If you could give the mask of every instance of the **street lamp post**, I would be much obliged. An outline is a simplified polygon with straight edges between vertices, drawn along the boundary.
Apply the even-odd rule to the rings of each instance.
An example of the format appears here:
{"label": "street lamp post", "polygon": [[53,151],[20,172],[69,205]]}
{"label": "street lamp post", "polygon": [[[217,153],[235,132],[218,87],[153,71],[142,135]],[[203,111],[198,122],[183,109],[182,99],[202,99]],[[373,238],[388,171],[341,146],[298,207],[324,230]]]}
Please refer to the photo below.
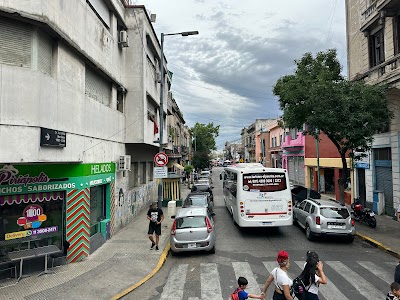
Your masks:
{"label": "street lamp post", "polygon": [[[163,101],[164,93],[164,66],[163,62],[164,56],[163,52],[164,36],[175,35],[187,36],[192,35],[196,35],[200,33],[197,31],[188,31],[186,32],[173,33],[167,34],[161,33],[161,48],[160,66],[160,107],[159,112],[160,124],[159,128],[160,132],[159,141],[159,152],[163,152],[163,137],[164,117]],[[158,207],[162,208],[163,194],[163,180],[164,179],[160,178],[158,188]]]}

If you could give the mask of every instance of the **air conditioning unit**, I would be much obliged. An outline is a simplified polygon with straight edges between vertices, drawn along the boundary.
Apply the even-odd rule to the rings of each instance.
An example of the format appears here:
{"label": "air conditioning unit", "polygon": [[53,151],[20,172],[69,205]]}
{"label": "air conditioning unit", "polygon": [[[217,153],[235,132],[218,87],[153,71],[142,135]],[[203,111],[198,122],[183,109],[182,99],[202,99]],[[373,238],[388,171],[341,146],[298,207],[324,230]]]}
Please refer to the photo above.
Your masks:
{"label": "air conditioning unit", "polygon": [[129,47],[129,43],[128,38],[127,31],[120,31],[119,34],[119,40],[118,42],[121,47]]}
{"label": "air conditioning unit", "polygon": [[120,171],[130,171],[131,169],[131,156],[129,155],[120,155],[117,164],[117,170]]}

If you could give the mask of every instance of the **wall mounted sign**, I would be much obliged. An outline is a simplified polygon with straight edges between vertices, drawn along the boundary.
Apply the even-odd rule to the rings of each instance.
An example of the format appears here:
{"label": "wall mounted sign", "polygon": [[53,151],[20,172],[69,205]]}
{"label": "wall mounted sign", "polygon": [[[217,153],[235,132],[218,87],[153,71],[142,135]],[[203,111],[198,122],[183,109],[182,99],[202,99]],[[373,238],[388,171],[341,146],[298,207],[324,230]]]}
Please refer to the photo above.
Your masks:
{"label": "wall mounted sign", "polygon": [[57,147],[61,148],[66,147],[66,132],[62,131],[45,128],[41,127],[40,144],[40,146],[44,146]]}

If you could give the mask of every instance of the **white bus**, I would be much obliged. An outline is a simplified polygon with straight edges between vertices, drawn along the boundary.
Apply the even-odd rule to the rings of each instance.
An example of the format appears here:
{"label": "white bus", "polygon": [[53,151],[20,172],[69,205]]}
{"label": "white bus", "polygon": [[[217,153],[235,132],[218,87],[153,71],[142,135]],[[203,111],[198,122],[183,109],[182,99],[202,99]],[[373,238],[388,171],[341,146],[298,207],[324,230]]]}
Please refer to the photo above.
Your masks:
{"label": "white bus", "polygon": [[233,166],[226,167],[220,177],[223,182],[224,199],[226,207],[231,214],[235,223],[242,227],[272,227],[289,226],[293,224],[293,212],[290,185],[287,170],[279,168],[267,168],[257,163],[240,163]]}

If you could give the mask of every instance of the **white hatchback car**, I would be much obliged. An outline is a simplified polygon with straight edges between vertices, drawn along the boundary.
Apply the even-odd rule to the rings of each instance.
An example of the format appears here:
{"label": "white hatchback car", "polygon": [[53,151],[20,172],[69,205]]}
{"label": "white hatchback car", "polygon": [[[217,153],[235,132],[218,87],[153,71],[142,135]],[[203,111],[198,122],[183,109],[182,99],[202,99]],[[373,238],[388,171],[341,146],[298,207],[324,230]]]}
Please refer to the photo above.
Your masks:
{"label": "white hatchback car", "polygon": [[213,219],[209,211],[206,207],[189,207],[185,208],[181,208],[178,212],[176,216],[171,230],[170,243],[171,254],[174,255],[179,252],[191,252],[204,250],[212,254],[215,254],[215,245],[216,237]]}

